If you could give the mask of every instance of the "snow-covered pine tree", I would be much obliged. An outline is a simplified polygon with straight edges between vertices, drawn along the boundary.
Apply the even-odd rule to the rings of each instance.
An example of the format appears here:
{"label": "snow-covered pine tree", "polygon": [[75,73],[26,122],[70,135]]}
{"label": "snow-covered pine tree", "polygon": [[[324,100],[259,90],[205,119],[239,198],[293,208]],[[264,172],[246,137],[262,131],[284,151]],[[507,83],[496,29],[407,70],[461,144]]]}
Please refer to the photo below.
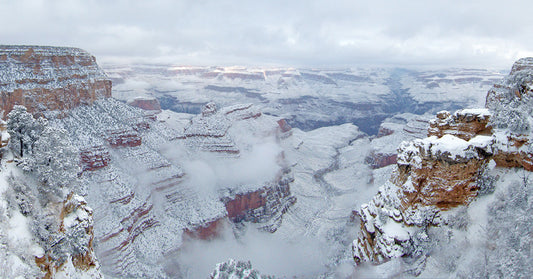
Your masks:
{"label": "snow-covered pine tree", "polygon": [[27,112],[27,109],[23,106],[19,105],[15,105],[13,109],[7,116],[7,130],[11,137],[10,143],[10,148],[17,154],[21,157],[23,157],[24,153],[32,144],[31,130],[34,128],[35,120],[31,114]]}
{"label": "snow-covered pine tree", "polygon": [[34,147],[28,159],[28,169],[36,173],[40,181],[50,188],[41,189],[47,192],[51,192],[63,198],[65,194],[61,189],[73,182],[80,170],[78,163],[78,153],[71,143],[66,132],[63,128],[46,125],[41,134],[38,140],[34,143]]}
{"label": "snow-covered pine tree", "polygon": [[22,158],[24,154],[33,149],[35,143],[40,136],[41,132],[47,124],[47,120],[42,117],[35,119],[27,110],[24,106],[19,105],[15,105],[12,111],[7,116],[7,130],[11,137],[10,143],[9,144],[11,149]]}

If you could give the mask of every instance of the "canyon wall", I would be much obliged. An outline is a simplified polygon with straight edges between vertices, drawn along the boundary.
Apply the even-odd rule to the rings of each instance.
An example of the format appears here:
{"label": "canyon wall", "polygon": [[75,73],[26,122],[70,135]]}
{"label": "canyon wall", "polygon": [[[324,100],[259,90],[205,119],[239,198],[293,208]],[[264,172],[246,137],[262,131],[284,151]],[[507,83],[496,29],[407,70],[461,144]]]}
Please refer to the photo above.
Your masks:
{"label": "canyon wall", "polygon": [[[97,254],[105,274],[118,277],[165,277],[165,272],[161,263],[190,239],[215,239],[223,227],[237,227],[244,222],[252,222],[267,231],[275,231],[279,226],[282,216],[295,201],[289,186],[292,176],[280,153],[280,171],[267,180],[245,185],[235,183],[232,178],[222,185],[210,185],[208,190],[202,187],[198,176],[211,177],[212,168],[238,164],[251,152],[250,138],[275,142],[277,134],[283,134],[276,118],[264,115],[253,105],[237,105],[219,109],[212,103],[204,107],[201,114],[182,122],[167,119],[175,114],[163,112],[155,115],[156,119],[147,116],[145,111],[111,98],[97,100],[92,106],[80,106],[69,111],[67,116],[51,122],[66,128],[73,143],[81,152],[81,161],[84,172],[79,176],[85,183],[79,190],[87,195],[87,200],[96,207],[94,232]],[[206,168],[206,172],[184,168],[192,163]],[[240,176],[238,172],[233,171],[233,176]],[[215,192],[218,186],[223,193]]]}
{"label": "canyon wall", "polygon": [[83,104],[90,105],[97,99],[103,97],[111,97],[111,82],[97,64],[95,57],[83,50],[75,48],[61,47],[27,46],[10,46],[2,45],[0,49],[0,108],[3,112],[3,118],[16,105],[24,105],[32,114],[40,114],[46,111],[63,111]]}

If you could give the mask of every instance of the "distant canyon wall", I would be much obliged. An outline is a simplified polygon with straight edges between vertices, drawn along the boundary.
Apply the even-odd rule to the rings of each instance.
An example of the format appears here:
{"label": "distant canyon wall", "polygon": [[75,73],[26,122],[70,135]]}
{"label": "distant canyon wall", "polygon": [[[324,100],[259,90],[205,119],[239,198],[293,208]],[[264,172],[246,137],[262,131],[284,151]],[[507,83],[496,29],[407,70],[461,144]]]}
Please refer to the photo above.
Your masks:
{"label": "distant canyon wall", "polygon": [[111,97],[112,82],[97,64],[95,57],[83,50],[77,48],[36,46],[5,46],[0,46],[0,109],[4,118],[14,105],[24,105],[32,114],[41,114],[46,111],[62,111],[82,105],[90,105],[97,99]]}

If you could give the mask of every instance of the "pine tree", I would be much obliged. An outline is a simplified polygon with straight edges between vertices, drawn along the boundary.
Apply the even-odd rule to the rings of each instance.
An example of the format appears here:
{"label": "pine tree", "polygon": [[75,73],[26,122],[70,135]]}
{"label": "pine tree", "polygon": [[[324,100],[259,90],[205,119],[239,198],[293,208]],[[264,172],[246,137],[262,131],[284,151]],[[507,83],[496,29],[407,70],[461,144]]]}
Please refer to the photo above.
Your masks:
{"label": "pine tree", "polygon": [[30,158],[27,158],[29,170],[34,171],[42,182],[50,187],[42,190],[53,192],[62,196],[61,189],[73,182],[80,170],[78,163],[78,152],[73,146],[68,138],[67,131],[64,129],[47,125],[43,130],[40,137],[35,143]]}
{"label": "pine tree", "polygon": [[11,137],[10,144],[11,149],[22,158],[24,154],[31,150],[39,137],[47,121],[42,117],[36,120],[27,110],[24,106],[15,105],[12,111],[7,116],[7,130]]}

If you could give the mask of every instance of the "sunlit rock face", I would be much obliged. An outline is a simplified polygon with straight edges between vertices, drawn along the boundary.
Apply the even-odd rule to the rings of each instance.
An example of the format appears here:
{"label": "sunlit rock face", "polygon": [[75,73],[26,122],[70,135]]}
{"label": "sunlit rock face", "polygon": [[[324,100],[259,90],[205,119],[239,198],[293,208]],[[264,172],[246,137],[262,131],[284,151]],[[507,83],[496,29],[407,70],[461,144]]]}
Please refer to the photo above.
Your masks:
{"label": "sunlit rock face", "polygon": [[498,167],[507,168],[519,167],[532,172],[531,131],[532,109],[531,86],[533,82],[533,58],[526,58],[516,62],[509,75],[488,91],[486,109],[466,109],[457,111],[453,114],[445,111],[439,112],[436,119],[430,121],[427,138],[402,143],[398,149],[397,168],[389,182],[382,186],[378,194],[368,203],[363,205],[358,212],[361,222],[360,234],[352,243],[353,256],[356,263],[369,262],[380,264],[392,258],[420,256],[420,235],[424,235],[427,241],[427,228],[433,226],[442,226],[448,224],[441,217],[444,212],[462,205],[468,205],[473,202],[482,186],[484,171],[490,162]]}
{"label": "sunlit rock face", "polygon": [[5,46],[0,46],[0,108],[3,112],[3,117],[16,105],[24,105],[30,113],[39,114],[46,111],[61,111],[83,105],[90,105],[97,99],[104,97],[111,97],[111,82],[97,64],[95,57],[83,50],[75,48],[59,47],[27,46]]}

